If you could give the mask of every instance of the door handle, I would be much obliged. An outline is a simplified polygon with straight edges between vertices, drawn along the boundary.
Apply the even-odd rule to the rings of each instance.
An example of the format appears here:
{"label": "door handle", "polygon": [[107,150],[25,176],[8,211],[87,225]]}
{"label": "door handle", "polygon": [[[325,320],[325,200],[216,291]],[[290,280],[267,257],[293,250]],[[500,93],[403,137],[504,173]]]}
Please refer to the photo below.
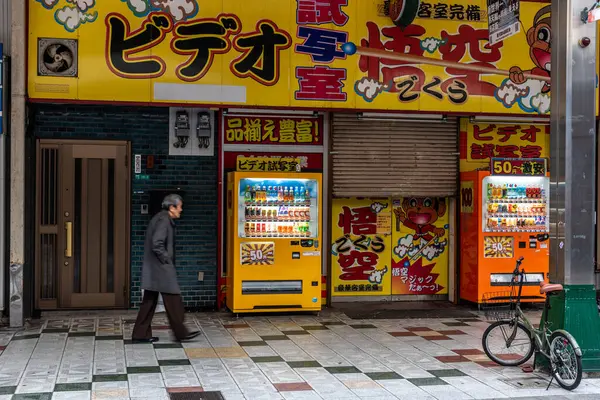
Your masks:
{"label": "door handle", "polygon": [[72,257],[72,222],[65,222],[66,237],[66,241],[65,256],[69,258]]}

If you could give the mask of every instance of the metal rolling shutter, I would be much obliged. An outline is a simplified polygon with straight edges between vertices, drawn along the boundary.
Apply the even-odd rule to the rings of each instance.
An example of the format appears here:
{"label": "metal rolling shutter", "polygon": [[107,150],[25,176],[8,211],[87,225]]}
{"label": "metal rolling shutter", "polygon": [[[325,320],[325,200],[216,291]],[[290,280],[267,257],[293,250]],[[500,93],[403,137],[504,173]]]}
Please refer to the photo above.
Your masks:
{"label": "metal rolling shutter", "polygon": [[364,119],[359,120],[354,112],[345,114],[334,114],[332,128],[332,158],[333,196],[338,197],[379,196],[428,196],[451,197],[457,194],[458,158],[458,125],[457,118],[448,117],[447,121],[368,120]]}

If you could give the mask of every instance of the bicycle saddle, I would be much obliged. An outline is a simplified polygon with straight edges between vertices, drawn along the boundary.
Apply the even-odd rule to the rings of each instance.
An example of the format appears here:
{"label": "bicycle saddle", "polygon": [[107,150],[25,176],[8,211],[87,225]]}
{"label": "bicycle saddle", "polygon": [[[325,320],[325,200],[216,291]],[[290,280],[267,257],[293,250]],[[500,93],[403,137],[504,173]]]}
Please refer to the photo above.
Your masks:
{"label": "bicycle saddle", "polygon": [[544,282],[540,282],[540,293],[543,294],[561,291],[563,290],[563,286],[560,284],[549,284],[551,283],[545,284]]}

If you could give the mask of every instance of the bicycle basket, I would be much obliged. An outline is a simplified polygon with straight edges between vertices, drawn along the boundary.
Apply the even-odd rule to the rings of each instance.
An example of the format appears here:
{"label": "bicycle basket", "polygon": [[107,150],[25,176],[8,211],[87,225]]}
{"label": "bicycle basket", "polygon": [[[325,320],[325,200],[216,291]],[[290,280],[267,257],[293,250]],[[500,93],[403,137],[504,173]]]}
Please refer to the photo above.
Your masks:
{"label": "bicycle basket", "polygon": [[480,306],[481,311],[483,311],[485,316],[488,320],[500,321],[501,320],[509,320],[514,318],[516,314],[517,297],[515,294],[514,290],[510,291],[484,293],[482,297],[482,302]]}

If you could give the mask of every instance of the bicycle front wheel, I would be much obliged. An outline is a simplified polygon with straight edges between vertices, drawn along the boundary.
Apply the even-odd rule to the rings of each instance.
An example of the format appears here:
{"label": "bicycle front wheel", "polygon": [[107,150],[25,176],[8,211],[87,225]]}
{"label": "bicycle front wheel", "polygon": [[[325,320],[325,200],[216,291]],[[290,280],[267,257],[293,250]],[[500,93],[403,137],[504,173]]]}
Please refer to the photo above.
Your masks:
{"label": "bicycle front wheel", "polygon": [[550,350],[552,369],[552,373],[561,387],[567,390],[572,390],[578,387],[582,378],[582,362],[581,357],[575,353],[576,344],[568,336],[561,332],[553,332],[550,338]]}
{"label": "bicycle front wheel", "polygon": [[530,334],[526,327],[519,322],[513,320],[511,321],[497,321],[489,326],[484,333],[482,340],[482,346],[487,356],[493,361],[502,366],[517,366],[526,362],[532,355],[534,351],[534,344]]}

